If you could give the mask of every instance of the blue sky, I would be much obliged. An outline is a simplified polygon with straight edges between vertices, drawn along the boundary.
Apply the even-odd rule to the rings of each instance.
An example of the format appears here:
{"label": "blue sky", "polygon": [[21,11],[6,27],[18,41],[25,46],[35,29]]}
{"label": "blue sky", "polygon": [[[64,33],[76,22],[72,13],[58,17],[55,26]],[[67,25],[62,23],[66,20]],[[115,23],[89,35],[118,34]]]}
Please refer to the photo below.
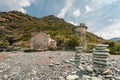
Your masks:
{"label": "blue sky", "polygon": [[109,39],[115,37],[120,37],[120,4],[119,6],[120,0],[0,0],[0,11],[8,11],[15,10],[20,11],[24,13],[26,13],[32,16],[38,17],[39,18],[44,16],[53,15],[54,15],[60,18],[64,18],[66,21],[71,23],[75,25],[79,25],[81,23],[85,23],[88,27],[88,31],[93,33],[99,36],[101,36],[106,39]]}

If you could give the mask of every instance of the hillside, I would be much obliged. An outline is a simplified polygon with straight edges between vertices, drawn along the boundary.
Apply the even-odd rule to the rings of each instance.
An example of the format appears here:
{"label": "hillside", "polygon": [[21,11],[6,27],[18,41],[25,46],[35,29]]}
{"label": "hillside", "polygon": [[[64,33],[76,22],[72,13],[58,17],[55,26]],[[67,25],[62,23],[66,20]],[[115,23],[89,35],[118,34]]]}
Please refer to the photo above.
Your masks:
{"label": "hillside", "polygon": [[120,42],[120,38],[118,37],[110,39],[112,41],[116,41]]}
{"label": "hillside", "polygon": [[[47,33],[51,35],[51,37],[57,41],[59,46],[60,45],[63,43],[65,43],[69,48],[69,40],[72,39],[76,38],[77,39],[80,37],[76,36],[75,35],[72,31],[72,28],[75,27],[74,25],[67,22],[63,19],[58,18],[52,15],[47,16],[42,18],[38,18],[32,17],[27,14],[24,14],[20,12],[16,11],[12,11],[10,12],[0,12],[0,47],[6,47],[10,46],[15,47],[13,46],[26,47],[30,47],[30,40],[32,36],[32,33],[37,32],[38,32],[42,31]],[[87,42],[90,43],[96,43],[100,42],[101,38],[100,38],[95,35],[91,33],[87,32]]]}

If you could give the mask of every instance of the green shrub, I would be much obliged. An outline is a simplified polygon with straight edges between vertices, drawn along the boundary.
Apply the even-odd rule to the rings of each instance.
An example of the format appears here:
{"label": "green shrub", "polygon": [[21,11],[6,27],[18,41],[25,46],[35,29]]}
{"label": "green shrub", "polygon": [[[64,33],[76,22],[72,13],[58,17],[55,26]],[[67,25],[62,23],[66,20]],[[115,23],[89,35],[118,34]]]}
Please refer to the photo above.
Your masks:
{"label": "green shrub", "polygon": [[76,46],[80,46],[80,37],[75,35],[76,36],[71,36],[71,37],[66,43],[69,49],[75,49]]}
{"label": "green shrub", "polygon": [[108,49],[109,47],[110,52],[111,53],[109,54],[120,55],[120,42],[116,42],[108,41],[104,43],[109,45]]}
{"label": "green shrub", "polygon": [[26,41],[30,39],[31,38],[31,34],[26,34],[21,36],[17,39],[19,40]]}
{"label": "green shrub", "polygon": [[87,44],[87,48],[86,52],[91,53],[93,48],[97,47],[96,46],[96,43],[91,43],[93,44]]}
{"label": "green shrub", "polygon": [[4,40],[0,41],[0,47],[10,46],[8,45],[10,44],[8,40]]}

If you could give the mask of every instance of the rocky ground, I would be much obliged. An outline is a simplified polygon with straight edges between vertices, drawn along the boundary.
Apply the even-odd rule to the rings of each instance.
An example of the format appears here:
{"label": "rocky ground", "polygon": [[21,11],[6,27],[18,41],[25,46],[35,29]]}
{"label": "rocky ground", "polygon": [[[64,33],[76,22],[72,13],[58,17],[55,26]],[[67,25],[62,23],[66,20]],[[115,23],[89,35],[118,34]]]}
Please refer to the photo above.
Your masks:
{"label": "rocky ground", "polygon": [[[79,71],[79,69],[74,63],[74,58],[75,52],[67,51],[46,51],[44,52],[36,52],[32,53],[14,52],[1,52],[0,55],[0,80],[63,80],[69,75],[77,74],[77,71]],[[85,67],[90,64],[92,64],[92,55],[90,54],[84,54],[86,53],[82,54],[82,59],[83,63],[88,63],[83,65],[86,65],[83,67]],[[120,69],[120,56],[113,56],[111,55],[110,57],[112,62],[114,62],[114,66],[118,69]],[[117,77],[119,74],[117,75],[116,73]]]}

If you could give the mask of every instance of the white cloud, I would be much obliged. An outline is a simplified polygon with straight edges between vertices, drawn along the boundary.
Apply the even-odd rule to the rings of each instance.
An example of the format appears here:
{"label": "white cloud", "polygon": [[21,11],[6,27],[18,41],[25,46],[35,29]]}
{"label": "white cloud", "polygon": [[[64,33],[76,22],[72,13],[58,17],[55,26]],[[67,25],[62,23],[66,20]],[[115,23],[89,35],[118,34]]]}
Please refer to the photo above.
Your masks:
{"label": "white cloud", "polygon": [[31,3],[35,0],[6,0],[8,1],[4,0],[0,0],[0,4],[1,8],[0,6],[0,11],[8,11],[15,10],[20,11],[24,13],[27,11],[24,9],[24,8],[31,5]]}
{"label": "white cloud", "polygon": [[57,16],[60,18],[64,18],[66,14],[70,9],[74,1],[75,0],[67,0],[66,4],[61,11]]}
{"label": "white cloud", "polygon": [[100,35],[100,33],[102,37],[106,39],[108,39],[116,37],[120,37],[120,20],[119,20],[111,25],[105,27],[105,28],[98,32],[95,32],[95,34]]}
{"label": "white cloud", "polygon": [[109,19],[108,22],[114,22],[118,20],[115,19]]}
{"label": "white cloud", "polygon": [[67,21],[70,23],[77,26],[78,24],[78,23],[71,21]]}
{"label": "white cloud", "polygon": [[92,11],[93,11],[87,4],[85,7],[86,11],[85,12],[86,14]]}
{"label": "white cloud", "polygon": [[80,17],[80,11],[81,10],[77,9],[73,12],[73,16],[77,18]]}
{"label": "white cloud", "polygon": [[92,4],[93,8],[98,9],[104,6],[110,5],[111,4],[117,1],[118,0],[92,0]]}

